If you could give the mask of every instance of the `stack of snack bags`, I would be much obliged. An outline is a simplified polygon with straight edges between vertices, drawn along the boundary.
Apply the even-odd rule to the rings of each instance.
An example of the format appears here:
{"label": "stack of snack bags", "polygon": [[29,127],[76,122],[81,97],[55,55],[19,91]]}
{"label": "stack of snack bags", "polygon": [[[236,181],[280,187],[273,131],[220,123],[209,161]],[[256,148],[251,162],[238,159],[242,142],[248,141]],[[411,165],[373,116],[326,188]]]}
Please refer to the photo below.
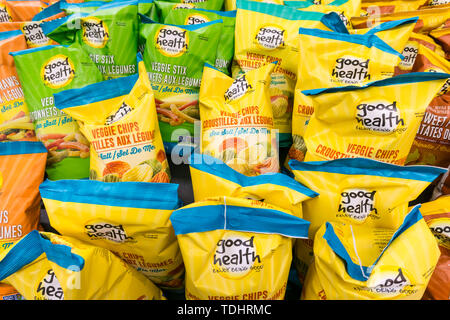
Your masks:
{"label": "stack of snack bags", "polygon": [[[379,1],[369,0],[275,1],[271,3],[244,0],[170,1],[138,0],[94,1],[4,1],[0,5],[0,299],[60,300],[165,299],[180,297],[189,300],[287,300],[290,286],[301,288],[296,299],[448,299],[450,291],[448,262],[450,163],[449,143],[450,5],[427,0]],[[175,181],[176,164],[189,163],[184,181],[192,187],[193,201],[182,201],[184,189]],[[52,231],[39,225],[41,210],[46,212]]]}

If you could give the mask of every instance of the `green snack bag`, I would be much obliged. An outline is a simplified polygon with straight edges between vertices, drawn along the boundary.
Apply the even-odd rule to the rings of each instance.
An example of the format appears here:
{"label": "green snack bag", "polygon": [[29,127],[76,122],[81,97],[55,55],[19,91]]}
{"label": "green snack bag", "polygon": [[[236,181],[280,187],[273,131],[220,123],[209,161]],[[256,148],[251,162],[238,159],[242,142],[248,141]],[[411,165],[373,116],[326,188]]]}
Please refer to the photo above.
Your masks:
{"label": "green snack bag", "polygon": [[[68,15],[79,13],[92,13],[100,7],[113,1],[87,1],[79,3],[68,3],[64,1],[60,1],[60,8]],[[138,13],[142,14],[151,18],[152,18],[151,13],[153,10],[154,4],[154,0],[138,0]]]}
{"label": "green snack bag", "polygon": [[181,9],[177,10],[171,10],[166,17],[164,22],[165,24],[186,25],[192,25],[205,23],[216,20],[223,19],[223,28],[217,49],[215,67],[226,74],[230,76],[230,68],[234,53],[234,40],[235,32],[236,10],[223,12],[224,11],[218,11],[202,9]]}
{"label": "green snack bag", "polygon": [[68,89],[82,87],[89,84],[102,81],[102,75],[85,51],[79,46],[50,45],[10,53],[14,58],[16,69],[23,89],[25,101],[28,107],[30,115],[34,125],[37,138],[46,146],[48,153],[46,171],[50,180],[71,179],[79,179],[88,178],[90,166],[89,156],[90,146],[85,137],[80,133],[78,125],[71,117],[60,111],[54,105],[53,94]]}
{"label": "green snack bag", "polygon": [[147,69],[154,93],[160,128],[166,152],[171,152],[172,148],[179,143],[192,146],[191,142],[194,136],[194,122],[199,120],[198,98],[204,63],[215,64],[217,48],[223,27],[223,19],[206,23],[197,25],[168,25],[143,21],[140,30],[140,35],[145,41],[145,49],[143,53],[143,60]]}
{"label": "green snack bag", "polygon": [[64,18],[42,23],[42,29],[47,36],[61,44],[70,45],[77,43],[87,52],[92,60],[97,66],[105,79],[112,79],[135,74],[137,71],[136,65],[137,65],[136,57],[138,42],[138,0],[130,0],[126,1],[114,1],[103,5],[96,10],[88,14],[81,12],[75,13]]}
{"label": "green snack bag", "polygon": [[168,2],[176,3],[189,4],[195,5],[196,8],[200,8],[219,11],[223,9],[224,1],[225,0],[168,0]]}
{"label": "green snack bag", "polygon": [[100,7],[103,5],[110,3],[110,1],[92,1],[77,3],[69,3],[64,1],[60,1],[60,9],[66,13],[66,15],[70,15],[78,13],[91,13],[95,11]]}
{"label": "green snack bag", "polygon": [[223,0],[218,0],[220,1],[214,0],[198,1],[192,0],[181,0],[179,1],[154,1],[154,11],[152,19],[161,23],[165,23],[164,22],[167,16],[171,11],[181,9],[198,9],[198,8],[217,11],[222,9]]}

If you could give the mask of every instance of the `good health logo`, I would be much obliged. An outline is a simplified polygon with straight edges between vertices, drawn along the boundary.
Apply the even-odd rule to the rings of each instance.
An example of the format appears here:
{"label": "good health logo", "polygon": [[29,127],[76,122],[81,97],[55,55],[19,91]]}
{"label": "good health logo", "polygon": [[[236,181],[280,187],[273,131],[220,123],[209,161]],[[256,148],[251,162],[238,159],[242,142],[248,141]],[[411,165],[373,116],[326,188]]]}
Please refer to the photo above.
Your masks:
{"label": "good health logo", "polygon": [[41,69],[41,78],[45,85],[53,89],[61,88],[68,85],[74,78],[76,73],[73,62],[65,55],[60,54],[54,56],[44,63]]}
{"label": "good health logo", "polygon": [[189,39],[188,35],[187,30],[182,29],[174,26],[162,26],[158,31],[155,36],[155,43],[157,48],[159,52],[166,56],[171,57],[178,57],[184,54],[188,49]]}
{"label": "good health logo", "polygon": [[258,29],[254,38],[257,44],[264,49],[273,50],[279,48],[284,47],[285,43],[285,30],[279,26],[273,25],[265,25]]}
{"label": "good health logo", "polygon": [[207,17],[201,14],[194,14],[187,16],[187,17],[184,24],[187,25],[193,25],[206,23],[211,21],[207,18]]}
{"label": "good health logo", "polygon": [[372,102],[362,103],[356,106],[356,117],[357,125],[356,129],[361,130],[367,130],[378,133],[393,133],[400,130],[404,130],[405,122],[400,113],[396,101],[391,102],[381,101],[374,101]]}
{"label": "good health logo", "polygon": [[345,56],[340,58],[336,59],[335,65],[332,71],[332,77],[341,83],[350,84],[359,84],[366,80],[370,80],[370,75],[368,71],[370,59],[363,59],[351,56]]}
{"label": "good health logo", "polygon": [[134,239],[128,236],[124,229],[122,225],[116,225],[106,222],[98,222],[85,225],[85,230],[90,239],[94,240],[99,239],[109,240],[114,242],[121,243]]}
{"label": "good health logo", "polygon": [[225,237],[218,241],[216,245],[216,249],[213,258],[213,273],[217,273],[227,278],[231,278],[235,279],[244,277],[254,270],[259,271],[262,267],[261,262],[261,258],[257,253],[257,249],[254,240],[254,236],[250,237],[246,237],[238,235]]}
{"label": "good health logo", "polygon": [[248,91],[252,89],[252,86],[247,82],[246,77],[245,75],[244,75],[240,77],[236,79],[235,79],[231,86],[227,89],[224,95],[225,100],[226,102],[234,100],[239,98],[245,95]]}
{"label": "good health logo", "polygon": [[95,17],[91,17],[87,18],[81,19],[82,37],[83,41],[88,45],[95,48],[104,48],[109,39],[109,33],[108,28],[105,23],[101,20]]}

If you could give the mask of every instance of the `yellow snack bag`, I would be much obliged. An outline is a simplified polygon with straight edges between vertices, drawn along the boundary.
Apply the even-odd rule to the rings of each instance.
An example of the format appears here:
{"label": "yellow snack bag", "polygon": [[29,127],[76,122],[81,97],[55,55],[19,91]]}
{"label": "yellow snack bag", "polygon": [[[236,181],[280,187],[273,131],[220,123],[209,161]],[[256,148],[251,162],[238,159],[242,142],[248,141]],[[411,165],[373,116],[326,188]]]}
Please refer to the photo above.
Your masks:
{"label": "yellow snack bag", "polygon": [[84,242],[110,250],[161,288],[181,289],[183,285],[184,269],[180,251],[169,218],[173,210],[179,207],[178,184],[159,183],[121,182],[111,184],[99,181],[85,180],[62,180],[54,181],[46,180],[40,187],[41,195],[45,205],[51,226],[62,235],[72,237]]}
{"label": "yellow snack bag", "polygon": [[362,17],[352,17],[351,20],[352,27],[355,29],[367,28],[371,28],[383,22],[415,17],[419,17],[414,29],[414,32],[427,33],[434,29],[438,28],[440,26],[450,18],[449,4],[444,6],[437,6],[424,9],[391,13],[373,15]]}
{"label": "yellow snack bag", "polygon": [[350,18],[356,16],[360,16],[361,12],[361,0],[337,0],[333,1],[328,4],[316,4],[310,1],[297,1],[285,1],[284,5],[295,8],[299,10],[306,11],[310,11],[326,13],[334,12],[337,13],[347,28],[351,28]]}
{"label": "yellow snack bag", "polygon": [[[383,22],[374,26],[365,28],[355,29],[349,29],[349,34],[356,34],[375,35],[387,44],[397,51],[402,52],[410,39],[410,36],[414,34],[413,30],[418,20],[418,17],[408,17],[406,18]],[[406,54],[403,51],[402,55]]]}
{"label": "yellow snack bag", "polygon": [[[224,9],[225,11],[229,11],[236,10],[236,0],[225,0],[224,3]],[[271,3],[274,4],[283,5],[285,1],[281,0],[254,0],[257,2]]]}
{"label": "yellow snack bag", "polygon": [[248,176],[252,176],[269,172],[279,172],[279,162],[277,136],[274,130],[274,123],[268,88],[270,81],[270,75],[275,67],[275,63],[270,63],[257,69],[252,70],[234,79],[210,65],[206,64],[204,68],[199,97],[200,103],[201,133],[200,152],[222,160],[228,165],[239,172]]}
{"label": "yellow snack bag", "polygon": [[277,61],[277,65],[271,76],[269,92],[271,98],[274,120],[274,126],[279,132],[280,147],[288,147],[291,143],[291,127],[294,90],[297,79],[297,70],[300,59],[299,54],[299,46],[298,31],[300,27],[335,31],[344,33],[348,33],[347,29],[337,14],[333,12],[326,14],[318,12],[301,11],[291,7],[267,3],[241,0],[237,0],[236,30],[235,51],[232,68],[233,79],[242,74],[271,62]]}
{"label": "yellow snack bag", "polygon": [[[330,161],[312,162],[302,162],[291,160],[289,165],[297,181],[320,194],[318,196],[303,203],[303,218],[311,222],[308,239],[313,239],[320,226],[326,222],[335,222],[366,226],[374,228],[398,228],[401,224],[408,211],[408,203],[414,200],[445,170],[437,167],[419,166],[399,166],[363,158],[339,159]],[[301,281],[304,277],[311,262],[313,245],[310,240],[307,241],[296,241],[295,265]]]}
{"label": "yellow snack bag", "polygon": [[303,186],[294,179],[285,174],[279,173],[265,174],[252,177],[248,177],[231,168],[219,159],[195,153],[191,156],[189,165],[194,197],[194,201],[200,201],[211,197],[222,196],[227,196],[257,200],[288,210],[301,219],[303,217],[302,208],[302,202],[315,197],[319,195],[312,190]]}
{"label": "yellow snack bag", "polygon": [[314,112],[308,124],[304,138],[307,150],[305,161],[315,161],[347,158],[362,157],[402,165],[405,161],[410,149],[426,108],[450,75],[445,73],[423,73],[419,72],[400,75],[395,77],[372,82],[360,87],[352,86],[303,91],[302,93],[312,97],[314,108]]}
{"label": "yellow snack bag", "polygon": [[445,57],[445,53],[440,45],[435,42],[434,39],[424,34],[413,32],[407,42],[402,51],[404,58],[395,69],[395,75],[412,72],[416,72],[418,71],[413,69],[414,64],[419,53],[419,47],[422,45],[426,47],[442,57]]}
{"label": "yellow snack bag", "polygon": [[[299,48],[298,79],[295,86],[294,101],[294,107],[292,117],[292,138],[293,142],[286,160],[293,159],[302,161],[306,153],[306,147],[303,138],[310,118],[314,111],[312,98],[303,94],[303,90],[334,87],[351,85],[360,86],[370,82],[391,77],[394,73],[394,69],[404,57],[400,53],[392,48],[374,34],[345,34],[315,29],[299,28]],[[407,22],[412,30],[414,20]]]}
{"label": "yellow snack bag", "polygon": [[142,59],[139,63],[139,74],[100,82],[80,88],[63,91],[54,95],[55,106],[78,121],[80,130],[91,144],[90,159],[90,179],[108,182],[128,181],[147,182],[170,182],[170,173],[158,124],[153,91]]}
{"label": "yellow snack bag", "polygon": [[0,255],[0,281],[14,286],[26,300],[166,300],[161,291],[147,278],[123,262],[111,252],[105,249],[83,243],[71,237],[65,237],[47,232],[39,232],[35,230],[31,232],[12,247]]}
{"label": "yellow snack bag", "polygon": [[328,222],[321,226],[314,239],[314,262],[308,271],[301,298],[307,300],[420,300],[424,293],[440,254],[436,241],[424,220],[417,205],[405,218],[401,226],[396,229],[375,228],[332,222]]}
{"label": "yellow snack bag", "polygon": [[309,222],[294,216],[288,212],[260,201],[228,197],[217,197],[194,203],[174,211],[170,219],[174,227],[186,267],[186,286],[185,295],[187,300],[283,300],[286,290],[287,281],[292,259],[292,238],[306,237]]}
{"label": "yellow snack bag", "polygon": [[450,196],[442,196],[435,200],[421,204],[421,212],[427,224],[437,240],[441,254],[436,267],[432,275],[425,293],[423,297],[424,300],[450,300]]}
{"label": "yellow snack bag", "polygon": [[386,14],[390,14],[400,12],[418,10],[420,6],[424,5],[427,0],[395,0],[373,1],[365,1],[363,0],[361,4],[361,9],[367,12],[367,14],[371,16],[375,15]]}

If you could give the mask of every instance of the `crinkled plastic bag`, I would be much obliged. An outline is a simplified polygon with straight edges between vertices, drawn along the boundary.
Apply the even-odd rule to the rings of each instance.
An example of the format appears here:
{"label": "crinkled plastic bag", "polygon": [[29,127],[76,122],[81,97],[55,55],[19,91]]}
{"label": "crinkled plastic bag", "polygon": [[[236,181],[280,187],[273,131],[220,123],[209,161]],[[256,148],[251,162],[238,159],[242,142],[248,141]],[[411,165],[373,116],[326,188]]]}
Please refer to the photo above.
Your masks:
{"label": "crinkled plastic bag", "polygon": [[27,49],[27,45],[24,36],[21,31],[17,30],[0,32],[0,80],[2,84],[0,91],[0,142],[9,141],[37,141],[33,124],[30,118],[27,105],[26,106],[22,87],[18,77],[13,57],[9,56],[9,52]]}
{"label": "crinkled plastic bag", "polygon": [[165,184],[130,182],[109,184],[104,182],[85,180],[61,180],[52,182],[48,180],[40,185],[40,191],[46,208],[50,223],[60,234],[72,237],[87,243],[110,250],[161,288],[179,289],[183,287],[184,268],[181,255],[172,226],[169,220],[172,211],[179,207],[178,184]]}
{"label": "crinkled plastic bag", "polygon": [[301,298],[307,300],[421,300],[437,262],[440,254],[437,243],[422,216],[417,206],[406,216],[401,226],[395,229],[373,228],[333,222],[327,222],[323,224],[317,233],[314,242],[314,261],[308,271]]}
{"label": "crinkled plastic bag", "polygon": [[164,23],[178,25],[192,25],[205,23],[216,20],[223,19],[223,27],[217,48],[216,60],[214,66],[226,74],[231,74],[231,63],[233,58],[234,52],[235,29],[236,11],[225,12],[202,9],[179,9],[175,10],[171,10],[166,17]]}
{"label": "crinkled plastic bag", "polygon": [[303,90],[344,86],[360,86],[373,81],[385,79],[393,76],[395,68],[403,58],[401,54],[392,48],[374,34],[345,34],[315,29],[299,28],[299,43],[300,61],[298,65],[298,79],[295,86],[294,99],[294,107],[292,117],[292,137],[293,143],[290,149],[287,159],[303,160],[306,153],[306,147],[304,141],[304,137],[307,126],[314,109],[312,97],[307,96],[302,93]]}
{"label": "crinkled plastic bag", "polygon": [[361,0],[337,0],[331,2],[328,4],[315,4],[310,1],[284,1],[284,5],[295,8],[299,10],[306,11],[312,11],[325,13],[336,12],[340,17],[343,22],[347,28],[351,28],[350,17],[361,16]]}
{"label": "crinkled plastic bag", "polygon": [[313,239],[319,227],[327,221],[367,226],[373,228],[398,228],[401,224],[408,211],[408,204],[419,196],[445,170],[437,167],[417,166],[399,166],[363,158],[343,159],[319,162],[302,162],[291,160],[289,165],[297,181],[318,193],[320,195],[303,203],[303,217],[311,223],[309,240],[297,240],[295,248],[295,265],[301,281],[303,281],[307,270],[312,261]]}
{"label": "crinkled plastic bag", "polygon": [[70,47],[55,45],[18,51],[12,53],[24,94],[25,99],[35,130],[38,140],[43,142],[48,151],[46,172],[50,180],[67,179],[80,179],[89,177],[89,142],[80,132],[76,121],[66,114],[61,112],[55,107],[53,94],[71,88],[78,88],[103,79],[101,74],[86,52],[77,46]]}
{"label": "crinkled plastic bag", "polygon": [[337,14],[333,13],[326,14],[317,12],[300,11],[290,7],[268,3],[241,0],[237,0],[236,29],[235,50],[232,72],[233,78],[271,62],[277,61],[277,65],[271,76],[269,91],[271,97],[274,120],[274,126],[279,132],[280,147],[290,146],[291,138],[291,127],[294,90],[297,79],[298,64],[300,60],[298,31],[300,27],[311,28],[347,33],[347,29]]}
{"label": "crinkled plastic bag", "polygon": [[145,41],[145,49],[143,53],[143,59],[148,72],[154,93],[156,106],[162,137],[167,152],[175,151],[183,145],[194,146],[194,123],[200,119],[198,103],[204,64],[214,65],[216,60],[217,48],[223,28],[223,21],[222,19],[195,25],[179,25],[161,24],[148,21],[141,22],[140,35]]}
{"label": "crinkled plastic bag", "polygon": [[154,100],[154,94],[143,62],[139,61],[139,74],[101,82],[75,89],[63,91],[54,95],[55,107],[77,120],[82,134],[90,142],[90,179],[108,182],[128,181],[147,182],[170,182],[170,171],[159,129]]}
{"label": "crinkled plastic bag", "polygon": [[419,73],[406,74],[369,83],[360,87],[341,87],[302,91],[303,94],[310,95],[313,101],[314,111],[308,124],[304,138],[307,151],[304,161],[317,161],[344,158],[363,157],[396,164],[403,165],[409,152],[415,136],[427,106],[442,87],[450,75],[445,73]]}
{"label": "crinkled plastic bag", "polygon": [[279,173],[258,175],[254,177],[248,177],[231,168],[219,159],[208,156],[195,153],[190,157],[190,173],[193,187],[194,201],[200,201],[211,197],[220,196],[227,196],[251,199],[274,205],[291,212],[297,217],[302,218],[303,214],[302,206],[303,202],[318,196],[317,192],[305,187],[294,179],[285,174]]}
{"label": "crinkled plastic bag", "polygon": [[[450,130],[446,127],[450,120],[450,94],[448,91],[450,84],[449,78],[444,85],[427,107],[423,118],[414,140],[405,164],[410,165],[416,165],[420,164],[433,165],[446,168],[450,165]],[[420,44],[417,58],[413,67],[413,71],[422,72],[443,72],[450,73],[450,62],[445,59],[426,47]]]}
{"label": "crinkled plastic bag", "polygon": [[383,22],[397,20],[406,18],[417,17],[419,18],[414,28],[414,32],[426,33],[439,27],[450,18],[450,14],[449,5],[444,6],[437,6],[419,10],[407,11],[377,15],[373,15],[361,17],[352,17],[351,22],[354,29],[367,28],[371,28]]}
{"label": "crinkled plastic bag", "polygon": [[421,204],[420,210],[428,226],[437,240],[441,254],[435,269],[428,284],[428,286],[422,299],[427,300],[450,300],[450,196],[442,196],[435,200]]}
{"label": "crinkled plastic bag", "polygon": [[275,67],[275,63],[269,63],[259,68],[251,70],[235,79],[232,78],[211,66],[205,65],[200,92],[200,107],[201,131],[200,152],[222,160],[233,169],[247,176],[253,176],[265,173],[279,171],[279,160],[277,134],[274,129],[274,121],[268,88],[270,81],[270,76]]}
{"label": "crinkled plastic bag", "polygon": [[[37,229],[40,216],[40,205],[41,197],[39,193],[39,184],[44,180],[45,165],[47,154],[45,147],[40,142],[18,141],[13,142],[4,142],[0,143],[0,253],[11,247],[16,242],[33,230]],[[4,285],[0,285],[0,300],[12,299],[17,292],[9,286]]]}
{"label": "crinkled plastic bag", "polygon": [[137,65],[136,56],[138,45],[138,0],[129,0],[127,1],[113,1],[102,6],[90,13],[79,13],[70,15],[63,18],[42,23],[42,28],[46,36],[61,44],[73,46],[75,44],[80,46],[89,56],[96,65],[103,75],[104,79],[110,79],[137,74]]}
{"label": "crinkled plastic bag", "polygon": [[260,201],[228,197],[218,197],[194,203],[174,211],[170,219],[174,227],[181,250],[186,268],[186,285],[185,296],[187,300],[283,300],[285,295],[288,277],[292,259],[292,238],[306,238],[309,222],[294,216],[288,212]]}
{"label": "crinkled plastic bag", "polygon": [[35,230],[30,233],[8,250],[0,254],[0,281],[14,286],[26,300],[166,300],[161,291],[150,280],[126,264],[111,252],[103,248],[87,244],[70,237],[66,237],[47,232],[39,232]]}

